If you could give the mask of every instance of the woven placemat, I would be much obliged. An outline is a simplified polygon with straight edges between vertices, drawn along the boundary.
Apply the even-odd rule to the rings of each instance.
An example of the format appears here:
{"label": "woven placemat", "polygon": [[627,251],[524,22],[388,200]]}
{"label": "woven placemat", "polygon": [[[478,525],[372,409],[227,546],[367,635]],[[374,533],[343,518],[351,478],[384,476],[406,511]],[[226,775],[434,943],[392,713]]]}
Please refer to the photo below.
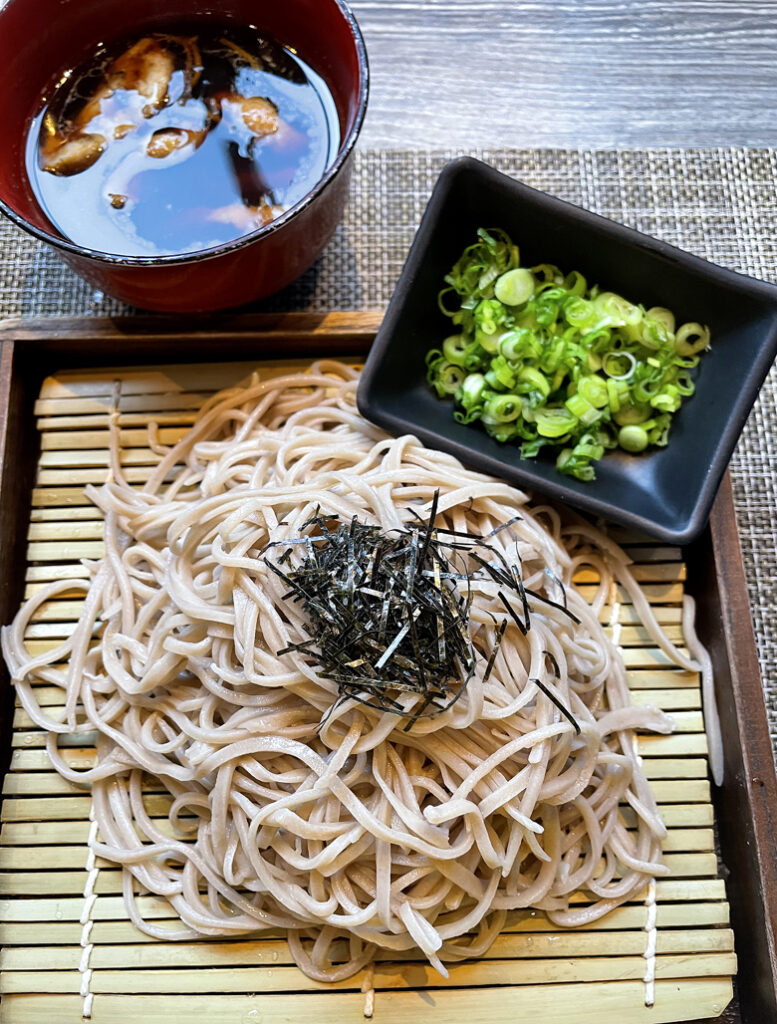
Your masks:
{"label": "woven placemat", "polygon": [[[476,151],[472,154],[529,184],[655,236],[725,266],[765,279],[777,281],[777,149],[717,149],[711,150],[603,151]],[[270,311],[376,309],[386,305],[439,171],[454,152],[363,151],[357,153],[349,208],[336,236],[316,265],[292,286],[254,308]],[[751,415],[732,462],[735,499],[773,743],[777,750],[777,373],[773,370]],[[132,315],[133,310],[97,292],[70,272],[51,251],[5,222],[0,223],[0,316]]]}

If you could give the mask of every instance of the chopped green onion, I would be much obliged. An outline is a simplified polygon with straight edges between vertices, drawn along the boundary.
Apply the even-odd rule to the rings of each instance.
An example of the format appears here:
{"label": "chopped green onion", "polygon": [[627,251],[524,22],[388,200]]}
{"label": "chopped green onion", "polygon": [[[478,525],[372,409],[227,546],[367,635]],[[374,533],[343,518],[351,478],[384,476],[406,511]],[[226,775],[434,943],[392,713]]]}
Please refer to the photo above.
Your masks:
{"label": "chopped green onion", "polygon": [[594,322],[596,318],[596,311],[593,303],[585,299],[574,293],[572,293],[571,297],[562,303],[563,314],[566,320],[570,325],[581,328],[591,326]]}
{"label": "chopped green onion", "polygon": [[565,278],[557,266],[549,264],[540,264],[530,269],[538,285],[549,284],[561,284]]}
{"label": "chopped green onion", "polygon": [[576,416],[564,408],[547,408],[536,411],[536,425],[538,433],[545,438],[559,438],[571,432],[577,426],[578,420]]}
{"label": "chopped green onion", "polygon": [[642,451],[647,447],[649,442],[647,430],[643,426],[637,425],[629,425],[621,428],[618,433],[618,442],[621,448],[630,453],[637,453]]}
{"label": "chopped green onion", "polygon": [[636,359],[631,352],[611,352],[606,355],[602,362],[602,368],[605,374],[613,380],[625,380],[631,377],[636,367]]}
{"label": "chopped green onion", "polygon": [[460,366],[464,366],[469,343],[463,334],[459,334],[450,336],[443,341],[443,354],[448,362]]}
{"label": "chopped green onion", "polygon": [[599,317],[600,324],[611,326],[637,325],[642,321],[643,313],[641,308],[632,304],[620,296],[612,292],[602,292],[594,300],[593,305]]}
{"label": "chopped green onion", "polygon": [[476,242],[468,247],[447,275],[437,302],[456,329],[426,356],[427,382],[442,399],[454,396],[456,422],[479,422],[496,440],[520,444],[522,457],[536,457],[546,444],[562,448],[556,463],[559,470],[584,481],[594,479],[594,462],[615,446],[634,453],[667,443],[672,416],[695,390],[692,372],[710,341],[709,329],[694,321],[677,327],[671,310],[657,306],[646,309],[614,292],[589,285],[576,269],[566,274],[550,263],[521,267],[519,250],[504,231],[479,229]]}
{"label": "chopped green onion", "polygon": [[525,366],[520,371],[518,375],[519,382],[525,386],[531,391],[537,391],[543,398],[547,398],[551,390],[551,385],[546,376],[536,368],[531,366]]}
{"label": "chopped green onion", "polygon": [[526,302],[532,297],[534,290],[534,279],[530,271],[525,268],[514,268],[501,275],[495,282],[494,293],[496,299],[508,306],[518,306]]}
{"label": "chopped green onion", "polygon": [[486,386],[485,377],[481,374],[470,374],[463,381],[456,396],[461,405],[466,409],[482,402]]}
{"label": "chopped green onion", "polygon": [[622,403],[617,413],[613,415],[613,420],[620,426],[643,423],[649,416],[649,407],[642,404],[635,404],[628,401]]}
{"label": "chopped green onion", "polygon": [[464,372],[462,368],[452,364],[447,364],[438,372],[440,384],[446,394],[454,394],[458,389],[464,379]]}
{"label": "chopped green onion", "polygon": [[651,307],[645,314],[646,319],[652,321],[656,321],[662,324],[667,334],[673,334],[675,330],[675,318],[673,313],[668,309],[661,307]]}
{"label": "chopped green onion", "polygon": [[586,375],[579,378],[577,386],[577,394],[580,395],[596,408],[601,409],[608,404],[608,394],[605,380],[598,376],[594,375]]}
{"label": "chopped green onion", "polygon": [[704,350],[709,346],[710,338],[709,328],[696,323],[687,323],[678,329],[675,336],[675,348],[678,354],[684,356],[694,355]]}
{"label": "chopped green onion", "polygon": [[588,426],[597,420],[601,414],[597,408],[593,405],[581,394],[573,394],[565,403],[567,410],[580,421],[583,425]]}
{"label": "chopped green onion", "polygon": [[579,272],[575,270],[565,277],[563,284],[564,289],[574,296],[583,296],[586,290],[587,284],[585,277]]}
{"label": "chopped green onion", "polygon": [[620,380],[616,380],[613,378],[608,378],[606,382],[608,397],[608,402],[611,413],[617,413],[620,409],[622,399],[625,400],[628,393],[627,386]]}
{"label": "chopped green onion", "polygon": [[506,394],[502,395],[494,395],[485,402],[485,416],[489,417],[499,423],[503,423],[510,422],[518,418],[522,410],[522,404],[519,396],[512,394]]}
{"label": "chopped green onion", "polygon": [[522,359],[537,359],[542,351],[542,344],[533,331],[527,328],[520,329],[507,332],[502,335],[498,343],[499,353],[509,361],[518,362]]}

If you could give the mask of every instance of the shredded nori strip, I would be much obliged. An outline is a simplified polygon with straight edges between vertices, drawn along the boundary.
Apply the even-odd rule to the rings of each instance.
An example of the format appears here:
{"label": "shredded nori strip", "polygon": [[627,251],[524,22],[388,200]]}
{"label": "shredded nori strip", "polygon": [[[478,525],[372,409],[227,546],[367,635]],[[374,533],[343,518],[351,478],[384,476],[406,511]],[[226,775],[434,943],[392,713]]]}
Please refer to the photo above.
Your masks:
{"label": "shredded nori strip", "polygon": [[[313,515],[304,526],[315,530],[307,545],[304,536],[277,543],[288,552],[291,544],[304,551],[296,568],[278,566],[265,555],[265,564],[289,586],[288,597],[300,602],[307,615],[310,639],[288,646],[278,653],[307,653],[317,662],[318,674],[337,683],[340,699],[350,699],[415,719],[422,714],[433,714],[453,705],[474,673],[477,655],[469,636],[468,619],[469,600],[460,599],[454,580],[470,576],[453,572],[448,557],[450,545],[439,540],[434,526],[439,495],[435,494],[428,520],[409,524],[406,529],[384,533],[381,528],[352,520],[344,524],[335,516]],[[406,693],[418,694],[418,701],[400,703],[399,698]],[[466,538],[468,551],[479,538]]]}
{"label": "shredded nori strip", "polygon": [[490,655],[482,681],[486,682],[490,676],[507,626],[507,619],[503,619],[497,633],[496,641]]}
{"label": "shredded nori strip", "polygon": [[523,635],[525,636],[528,631],[527,625],[523,623],[515,611],[510,604],[502,591],[499,591],[497,595],[500,601],[514,621]]}
{"label": "shredded nori strip", "polygon": [[536,677],[532,677],[529,681],[535,683],[538,687],[551,701],[572,724],[577,735],[580,735],[581,730],[579,725],[571,713],[557,697]]}
{"label": "shredded nori strip", "polygon": [[[337,515],[321,515],[318,508],[301,529],[313,528],[310,534],[267,544],[264,555],[265,564],[290,587],[284,597],[300,603],[306,613],[308,638],[284,647],[278,654],[303,653],[315,661],[319,675],[336,683],[339,693],[333,708],[347,699],[408,718],[407,729],[419,718],[447,710],[458,700],[475,672],[477,653],[470,637],[469,620],[473,581],[487,581],[500,587],[497,597],[524,636],[531,627],[528,594],[566,611],[565,607],[524,588],[519,566],[510,564],[487,540],[516,522],[520,515],[483,536],[435,526],[440,492],[435,492],[428,519],[423,520],[413,508],[408,510],[414,518],[401,529],[384,532],[380,527],[359,522],[355,517],[344,524]],[[502,620],[482,678],[488,681],[508,623],[508,618]],[[571,715],[538,680],[534,680],[580,732]],[[284,549],[278,564],[270,561],[267,552],[278,545]],[[504,591],[515,595],[525,616],[523,622]],[[466,596],[460,592],[456,581],[466,582]],[[292,551],[298,551],[298,565],[291,566]]]}
{"label": "shredded nori strip", "polygon": [[547,650],[542,651],[546,656],[550,662],[555,676],[557,679],[560,678],[560,668],[558,664],[557,660],[553,654]]}
{"label": "shredded nori strip", "polygon": [[564,609],[566,609],[567,605],[567,600],[566,591],[562,581],[556,576],[550,568],[546,567],[544,571],[547,576],[560,588],[562,595]]}
{"label": "shredded nori strip", "polygon": [[562,612],[575,623],[579,625],[581,620],[564,605],[554,601],[546,597],[540,593],[530,588],[525,588],[525,593],[542,602]]}

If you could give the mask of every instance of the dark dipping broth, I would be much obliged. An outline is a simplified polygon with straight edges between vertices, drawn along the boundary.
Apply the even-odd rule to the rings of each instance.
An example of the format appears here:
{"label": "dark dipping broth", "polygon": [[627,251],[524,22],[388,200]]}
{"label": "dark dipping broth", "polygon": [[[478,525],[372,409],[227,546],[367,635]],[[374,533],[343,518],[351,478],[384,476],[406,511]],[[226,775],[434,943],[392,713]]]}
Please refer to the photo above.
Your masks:
{"label": "dark dipping broth", "polygon": [[331,95],[323,79],[293,52],[250,26],[178,23],[169,29],[122,40],[100,48],[90,60],[62,76],[52,96],[30,126],[26,154],[27,172],[37,201],[55,229],[72,242],[98,251],[125,256],[159,256],[199,251],[230,242],[271,222],[310,192],[335,159],[340,141],[338,115]]}

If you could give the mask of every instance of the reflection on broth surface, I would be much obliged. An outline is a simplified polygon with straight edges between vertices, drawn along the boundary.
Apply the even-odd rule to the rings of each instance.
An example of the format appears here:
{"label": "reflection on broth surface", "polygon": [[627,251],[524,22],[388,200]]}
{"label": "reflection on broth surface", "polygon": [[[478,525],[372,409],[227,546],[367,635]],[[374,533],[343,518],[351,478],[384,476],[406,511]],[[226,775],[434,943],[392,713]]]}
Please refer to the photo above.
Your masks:
{"label": "reflection on broth surface", "polygon": [[27,147],[27,171],[37,200],[55,228],[70,241],[94,249],[127,256],[154,256],[198,251],[228,242],[266,225],[305,196],[333,163],[340,140],[336,108],[324,80],[294,53],[255,29],[210,24],[178,24],[169,31],[153,33],[100,48],[91,60],[64,75],[46,105],[31,124]]}

